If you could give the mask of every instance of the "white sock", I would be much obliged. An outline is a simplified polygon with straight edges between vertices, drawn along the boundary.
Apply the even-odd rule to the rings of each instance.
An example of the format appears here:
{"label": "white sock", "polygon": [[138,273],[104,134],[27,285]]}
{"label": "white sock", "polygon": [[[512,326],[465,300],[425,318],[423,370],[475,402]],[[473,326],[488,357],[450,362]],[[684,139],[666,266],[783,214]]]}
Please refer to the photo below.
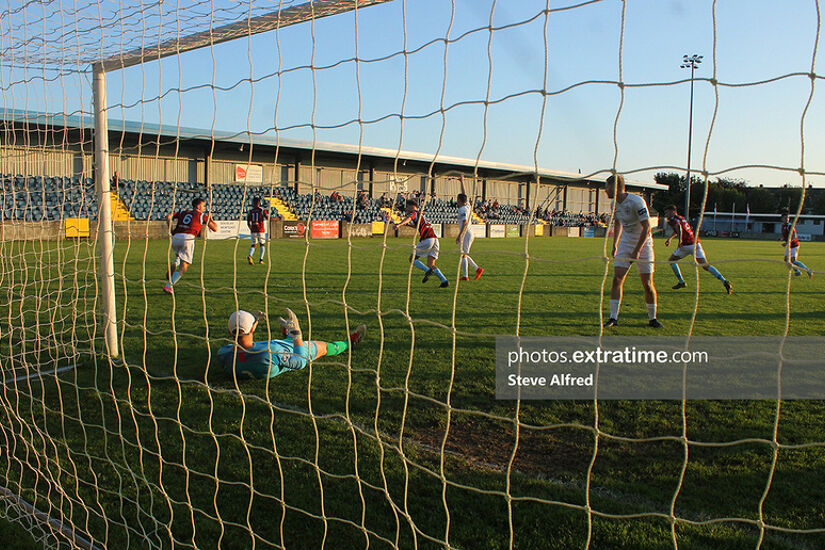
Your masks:
{"label": "white sock", "polygon": [[468,267],[467,257],[463,256],[462,255],[460,262],[461,272],[463,277],[468,277]]}
{"label": "white sock", "polygon": [[647,307],[650,321],[651,320],[656,319],[657,308],[657,304],[655,302],[651,304],[647,304]]}
{"label": "white sock", "polygon": [[249,249],[249,251],[248,256],[251,257],[253,256],[255,249],[255,247],[254,246]]}
{"label": "white sock", "polygon": [[265,247],[266,246],[262,245],[260,247],[260,259],[262,260],[264,259],[265,251]]}
{"label": "white sock", "polygon": [[610,319],[618,319],[618,315],[619,313],[621,300],[616,300],[610,299]]}
{"label": "white sock", "polygon": [[474,271],[478,269],[479,266],[474,261],[470,256],[466,256],[467,259],[469,263],[470,268]]}

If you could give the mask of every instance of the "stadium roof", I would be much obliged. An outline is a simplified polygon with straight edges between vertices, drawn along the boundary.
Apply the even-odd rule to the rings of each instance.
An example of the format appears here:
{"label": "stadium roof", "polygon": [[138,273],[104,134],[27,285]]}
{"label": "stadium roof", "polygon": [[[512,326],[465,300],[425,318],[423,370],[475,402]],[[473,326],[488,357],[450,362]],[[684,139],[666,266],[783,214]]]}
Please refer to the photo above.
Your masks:
{"label": "stadium roof", "polygon": [[[530,166],[491,161],[477,161],[473,159],[449,156],[441,154],[434,158],[433,154],[395,149],[316,141],[274,137],[269,133],[215,131],[186,127],[125,120],[109,119],[109,131],[129,133],[138,135],[166,137],[172,139],[241,144],[332,153],[365,157],[425,163],[435,163],[442,167],[446,165],[472,171],[477,164],[479,169],[520,176],[538,176],[549,179],[600,185],[604,177],[588,177],[580,174]],[[32,111],[6,110],[1,117],[3,121],[55,128],[69,128],[94,130],[94,118],[87,114],[50,114]],[[651,182],[644,182],[626,179],[627,185],[634,188],[653,190],[667,190],[668,186]]]}

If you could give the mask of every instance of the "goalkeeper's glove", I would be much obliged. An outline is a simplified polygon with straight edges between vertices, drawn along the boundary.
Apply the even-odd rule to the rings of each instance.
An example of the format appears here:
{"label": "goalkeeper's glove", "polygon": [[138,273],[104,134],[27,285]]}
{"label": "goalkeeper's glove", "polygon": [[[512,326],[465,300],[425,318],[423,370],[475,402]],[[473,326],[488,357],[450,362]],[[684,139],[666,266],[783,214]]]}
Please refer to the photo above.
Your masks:
{"label": "goalkeeper's glove", "polygon": [[281,325],[284,329],[287,335],[294,339],[300,339],[302,335],[297,316],[289,308],[285,308],[286,318],[280,317],[278,320]]}

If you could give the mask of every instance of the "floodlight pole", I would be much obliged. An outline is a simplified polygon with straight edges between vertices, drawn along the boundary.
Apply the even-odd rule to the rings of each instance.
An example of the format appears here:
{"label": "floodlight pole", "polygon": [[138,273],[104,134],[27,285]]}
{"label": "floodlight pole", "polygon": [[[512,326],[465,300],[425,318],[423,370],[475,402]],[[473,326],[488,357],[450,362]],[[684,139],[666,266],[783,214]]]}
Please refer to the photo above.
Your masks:
{"label": "floodlight pole", "polygon": [[95,184],[98,206],[98,248],[99,256],[100,292],[103,316],[103,330],[108,354],[116,359],[119,355],[116,326],[117,322],[113,250],[113,225],[111,207],[111,195],[109,165],[109,151],[105,71],[101,64],[94,64],[93,69],[94,89],[93,93],[95,130]]}
{"label": "floodlight pole", "polygon": [[685,217],[690,222],[690,215],[689,211],[690,205],[691,183],[691,175],[690,177],[691,168],[692,132],[692,119],[694,92],[694,73],[703,56],[695,55],[691,56],[684,55],[681,68],[691,68],[690,87],[689,120],[688,153],[687,164],[685,203]]}

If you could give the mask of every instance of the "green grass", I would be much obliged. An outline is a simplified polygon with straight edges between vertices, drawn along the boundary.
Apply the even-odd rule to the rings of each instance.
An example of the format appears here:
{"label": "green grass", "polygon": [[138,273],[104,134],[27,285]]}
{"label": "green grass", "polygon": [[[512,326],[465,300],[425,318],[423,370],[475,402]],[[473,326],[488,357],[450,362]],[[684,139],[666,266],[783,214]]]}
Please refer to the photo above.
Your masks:
{"label": "green grass", "polygon": [[[267,265],[246,265],[246,242],[199,242],[194,265],[177,286],[174,300],[161,291],[167,242],[118,243],[116,252],[121,340],[124,364],[106,362],[95,326],[95,278],[88,270],[93,252],[88,244],[4,244],[2,292],[7,292],[11,331],[0,335],[5,371],[24,372],[19,356],[46,367],[78,362],[79,370],[8,386],[0,395],[0,433],[9,453],[0,455],[0,482],[42,509],[55,511],[108,548],[186,546],[236,548],[277,545],[293,548],[439,548],[446,539],[456,548],[508,548],[543,548],[583,547],[589,532],[593,548],[673,548],[669,510],[677,489],[675,532],[680,548],[753,548],[759,539],[759,510],[773,460],[772,447],[752,440],[773,438],[776,402],[687,402],[684,411],[690,443],[683,483],[682,403],[676,402],[569,402],[529,402],[519,408],[518,450],[508,469],[516,439],[514,402],[494,400],[494,334],[598,335],[600,290],[605,273],[601,239],[530,239],[528,273],[523,240],[477,240],[472,255],[487,271],[481,280],[454,287],[458,256],[450,239],[442,239],[440,265],[452,282],[450,289],[439,289],[435,278],[423,286],[419,270],[408,276],[409,242],[391,238],[384,259],[380,240],[312,241],[307,253],[303,241],[277,241],[269,247]],[[687,335],[695,307],[694,335],[780,335],[785,332],[788,277],[779,243],[707,240],[704,247],[711,261],[733,282],[735,293],[728,297],[717,280],[702,271],[697,305],[695,269],[681,263],[689,288],[672,292],[675,279],[667,265],[658,265],[659,315],[666,335]],[[305,336],[322,340],[343,339],[347,325],[368,324],[368,339],[350,355],[324,359],[305,370],[266,381],[232,381],[215,362],[215,353],[226,340],[226,319],[233,309],[268,309],[272,332],[285,305],[300,315]],[[781,449],[761,514],[767,525],[800,530],[825,529],[825,448]],[[824,277],[790,279],[789,335],[822,335]],[[825,441],[824,407],[820,402],[783,402],[777,440],[788,445]],[[638,277],[630,273],[617,335],[651,335]],[[766,529],[762,548],[818,548],[825,545],[823,533],[791,533]],[[825,243],[803,243],[801,259],[814,269],[825,270]],[[589,478],[591,515],[586,512],[588,471],[594,453],[596,412],[602,435]],[[657,239],[657,257],[664,260],[670,251]],[[694,443],[745,441],[723,447]],[[63,498],[50,487],[63,486]],[[93,339],[98,353],[88,354]]]}
{"label": "green grass", "polygon": [[[33,550],[39,547],[29,531],[24,528],[23,525],[9,520],[0,514],[0,540],[2,540],[7,548],[11,548],[15,550]],[[26,526],[31,525],[27,521]],[[42,527],[35,524],[35,527]]]}

